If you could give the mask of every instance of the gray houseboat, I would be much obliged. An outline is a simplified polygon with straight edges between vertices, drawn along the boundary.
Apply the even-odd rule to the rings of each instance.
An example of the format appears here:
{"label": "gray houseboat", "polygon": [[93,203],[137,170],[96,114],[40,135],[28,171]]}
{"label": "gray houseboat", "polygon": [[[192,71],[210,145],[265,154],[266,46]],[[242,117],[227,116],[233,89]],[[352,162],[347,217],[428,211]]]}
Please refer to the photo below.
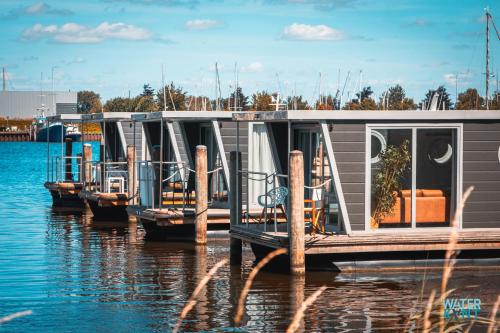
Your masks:
{"label": "gray houseboat", "polygon": [[[143,125],[147,148],[150,153],[148,158],[137,162],[138,183],[137,194],[139,199],[136,205],[128,207],[128,213],[141,220],[148,234],[152,237],[161,238],[193,239],[196,200],[195,185],[195,163],[197,146],[202,145],[206,147],[208,179],[207,183],[208,201],[207,218],[209,230],[229,229],[230,212],[228,199],[230,193],[228,160],[230,151],[240,149],[247,144],[247,132],[244,128],[238,134],[237,123],[232,120],[232,112],[218,111],[205,112],[195,111],[185,111],[179,112],[163,111],[154,113],[133,115],[132,119]],[[241,144],[239,148],[236,138],[239,134]],[[250,214],[256,214],[258,210],[253,210]]]}
{"label": "gray houseboat", "polygon": [[464,260],[475,260],[479,257],[499,257],[500,239],[500,111],[304,111],[248,112],[234,113],[233,118],[242,133],[249,128],[248,123],[264,125],[274,172],[254,163],[244,137],[237,137],[236,145],[240,148],[242,162],[236,167],[237,180],[244,187],[254,175],[263,174],[268,184],[260,194],[267,201],[266,206],[284,205],[287,212],[287,223],[278,223],[272,213],[257,223],[250,223],[245,214],[257,194],[247,195],[244,188],[233,195],[241,205],[231,224],[232,251],[238,254],[241,241],[249,242],[258,258],[275,248],[294,248],[290,223],[290,208],[284,196],[289,196],[289,160],[291,151],[300,150],[303,156],[304,214],[302,221],[306,242],[301,247],[308,264],[329,262],[336,269],[355,269],[364,265],[378,267],[377,262],[388,260],[404,260],[418,266],[421,258],[426,262],[440,259],[447,247],[453,218],[464,192],[470,187],[474,189],[457,224],[459,241],[456,246]]}
{"label": "gray houseboat", "polygon": [[96,219],[103,220],[127,220],[128,216],[126,210],[130,200],[134,200],[134,182],[130,181],[135,177],[135,159],[144,159],[146,152],[141,123],[132,122],[131,118],[133,113],[129,112],[107,112],[94,114],[82,115],[83,124],[96,123],[100,125],[102,136],[100,147],[100,158],[93,160],[91,156],[86,156],[85,161],[86,177],[83,188],[78,195],[86,201]]}
{"label": "gray houseboat", "polygon": [[[59,135],[60,139],[65,137],[65,124],[72,124],[81,123],[81,115],[75,114],[62,114],[60,115],[50,116],[45,119],[46,123],[47,135],[45,136],[47,147],[47,152],[46,181],[43,186],[50,191],[53,201],[53,205],[58,206],[83,207],[84,203],[78,195],[83,186],[81,174],[82,158],[81,154],[79,155],[78,149],[82,144],[75,144],[71,138],[66,138],[57,142],[51,142],[50,137],[56,135],[51,131],[60,131]],[[51,126],[54,124],[58,124],[58,126]]]}

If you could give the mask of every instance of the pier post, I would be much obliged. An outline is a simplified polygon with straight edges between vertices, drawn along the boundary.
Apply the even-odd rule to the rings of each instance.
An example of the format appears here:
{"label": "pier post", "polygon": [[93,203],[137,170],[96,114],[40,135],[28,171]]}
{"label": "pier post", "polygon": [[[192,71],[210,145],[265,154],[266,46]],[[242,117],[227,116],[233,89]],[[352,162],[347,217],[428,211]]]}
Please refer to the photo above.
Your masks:
{"label": "pier post", "polygon": [[196,244],[206,244],[207,240],[207,220],[208,198],[207,150],[208,147],[201,145],[196,146],[195,169],[195,201],[196,199],[195,208],[195,240]]}
{"label": "pier post", "polygon": [[301,275],[305,274],[305,249],[304,202],[304,169],[303,152],[296,150],[290,152],[289,163],[289,180],[290,206],[289,210],[290,212],[288,233],[289,238],[290,268],[291,273],[295,275]]}
{"label": "pier post", "polygon": [[104,164],[106,160],[105,155],[105,144],[103,138],[103,136],[101,136],[100,149],[100,162],[101,162],[99,171],[100,175],[99,189],[100,193],[105,191],[105,183],[104,185],[105,179],[104,180],[105,173],[105,168]]}
{"label": "pier post", "polygon": [[72,158],[71,160],[72,152],[72,139],[70,138],[66,138],[65,141],[65,175],[64,179],[67,181],[71,181],[73,180],[72,169]]}
{"label": "pier post", "polygon": [[[238,171],[241,167],[241,152],[237,151],[230,151],[230,163],[229,167],[230,171],[230,191],[229,195],[230,205],[230,227],[236,226],[241,224],[241,215],[242,207],[241,203],[242,195],[242,179],[241,175]],[[242,257],[242,240],[230,236],[230,265],[241,265]]]}
{"label": "pier post", "polygon": [[137,183],[136,160],[136,147],[131,144],[127,146],[127,156],[128,178],[128,182],[127,186],[128,191],[127,195],[129,199],[129,203],[135,205],[137,202],[137,197],[135,197],[137,187]]}
{"label": "pier post", "polygon": [[92,161],[92,148],[91,144],[86,143],[88,144],[84,144],[83,151],[84,172],[84,182],[85,186],[89,191],[90,189],[92,177],[92,166],[90,162]]}

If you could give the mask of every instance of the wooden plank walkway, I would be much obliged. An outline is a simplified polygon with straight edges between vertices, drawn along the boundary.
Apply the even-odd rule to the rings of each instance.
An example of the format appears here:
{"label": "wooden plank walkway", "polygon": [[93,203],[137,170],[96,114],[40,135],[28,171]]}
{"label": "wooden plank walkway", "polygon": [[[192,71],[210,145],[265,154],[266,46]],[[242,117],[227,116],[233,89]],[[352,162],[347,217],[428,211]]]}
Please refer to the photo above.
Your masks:
{"label": "wooden plank walkway", "polygon": [[[421,230],[409,232],[402,229],[401,233],[392,232],[356,233],[350,236],[343,234],[316,235],[315,237],[306,234],[305,241],[305,254],[364,253],[368,252],[393,252],[416,251],[429,251],[446,250],[448,245],[450,232],[442,230]],[[286,225],[280,225],[277,234],[271,231],[263,232],[263,225],[242,225],[240,226],[232,226],[230,232],[231,236],[249,242],[272,248],[288,247],[288,235],[286,231]],[[459,231],[456,249],[461,250],[500,250],[500,228],[490,229],[484,229],[464,229]]]}

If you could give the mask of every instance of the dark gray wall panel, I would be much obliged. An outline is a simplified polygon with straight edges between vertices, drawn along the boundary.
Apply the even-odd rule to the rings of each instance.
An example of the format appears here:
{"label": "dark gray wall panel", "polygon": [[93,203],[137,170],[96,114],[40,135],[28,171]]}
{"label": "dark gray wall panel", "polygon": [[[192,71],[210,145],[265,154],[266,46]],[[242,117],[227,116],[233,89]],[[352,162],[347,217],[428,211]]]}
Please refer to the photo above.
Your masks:
{"label": "dark gray wall panel", "polygon": [[340,179],[352,230],[365,230],[364,214],[365,200],[365,124],[361,123],[343,123],[341,124],[333,124],[330,136],[332,141],[333,151],[337,164]]}
{"label": "dark gray wall panel", "polygon": [[474,186],[474,190],[465,206],[463,217],[463,228],[493,227],[500,228],[500,163],[498,159],[500,143],[500,123],[488,122],[464,123],[463,144],[463,188],[464,192],[469,186]]}

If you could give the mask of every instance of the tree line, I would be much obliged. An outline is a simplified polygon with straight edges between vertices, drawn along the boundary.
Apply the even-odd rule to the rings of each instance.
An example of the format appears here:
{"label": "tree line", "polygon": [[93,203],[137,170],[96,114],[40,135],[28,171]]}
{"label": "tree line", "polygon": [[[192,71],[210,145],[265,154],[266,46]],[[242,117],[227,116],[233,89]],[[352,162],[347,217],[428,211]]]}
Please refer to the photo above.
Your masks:
{"label": "tree line", "polygon": [[[142,93],[134,97],[118,97],[110,99],[103,104],[99,94],[92,91],[78,91],[78,113],[117,112],[151,112],[163,110],[172,111],[183,111],[187,110],[200,111],[226,110],[247,111],[271,111],[276,110],[276,103],[281,110],[314,110],[409,110],[434,108],[440,110],[479,110],[486,109],[485,100],[475,88],[469,88],[457,96],[456,103],[452,102],[450,96],[445,87],[441,86],[434,90],[429,90],[420,102],[415,102],[413,98],[408,97],[404,88],[398,84],[391,87],[381,95],[377,101],[373,96],[373,91],[370,86],[365,87],[352,98],[344,102],[339,97],[330,94],[320,96],[312,105],[302,96],[289,96],[283,100],[275,93],[270,93],[264,90],[254,93],[249,97],[244,94],[240,86],[226,98],[212,99],[206,96],[195,96],[191,95],[186,91],[172,82],[164,87],[156,91],[148,84],[144,84]],[[500,110],[500,92],[496,90],[489,103],[489,110]]]}

